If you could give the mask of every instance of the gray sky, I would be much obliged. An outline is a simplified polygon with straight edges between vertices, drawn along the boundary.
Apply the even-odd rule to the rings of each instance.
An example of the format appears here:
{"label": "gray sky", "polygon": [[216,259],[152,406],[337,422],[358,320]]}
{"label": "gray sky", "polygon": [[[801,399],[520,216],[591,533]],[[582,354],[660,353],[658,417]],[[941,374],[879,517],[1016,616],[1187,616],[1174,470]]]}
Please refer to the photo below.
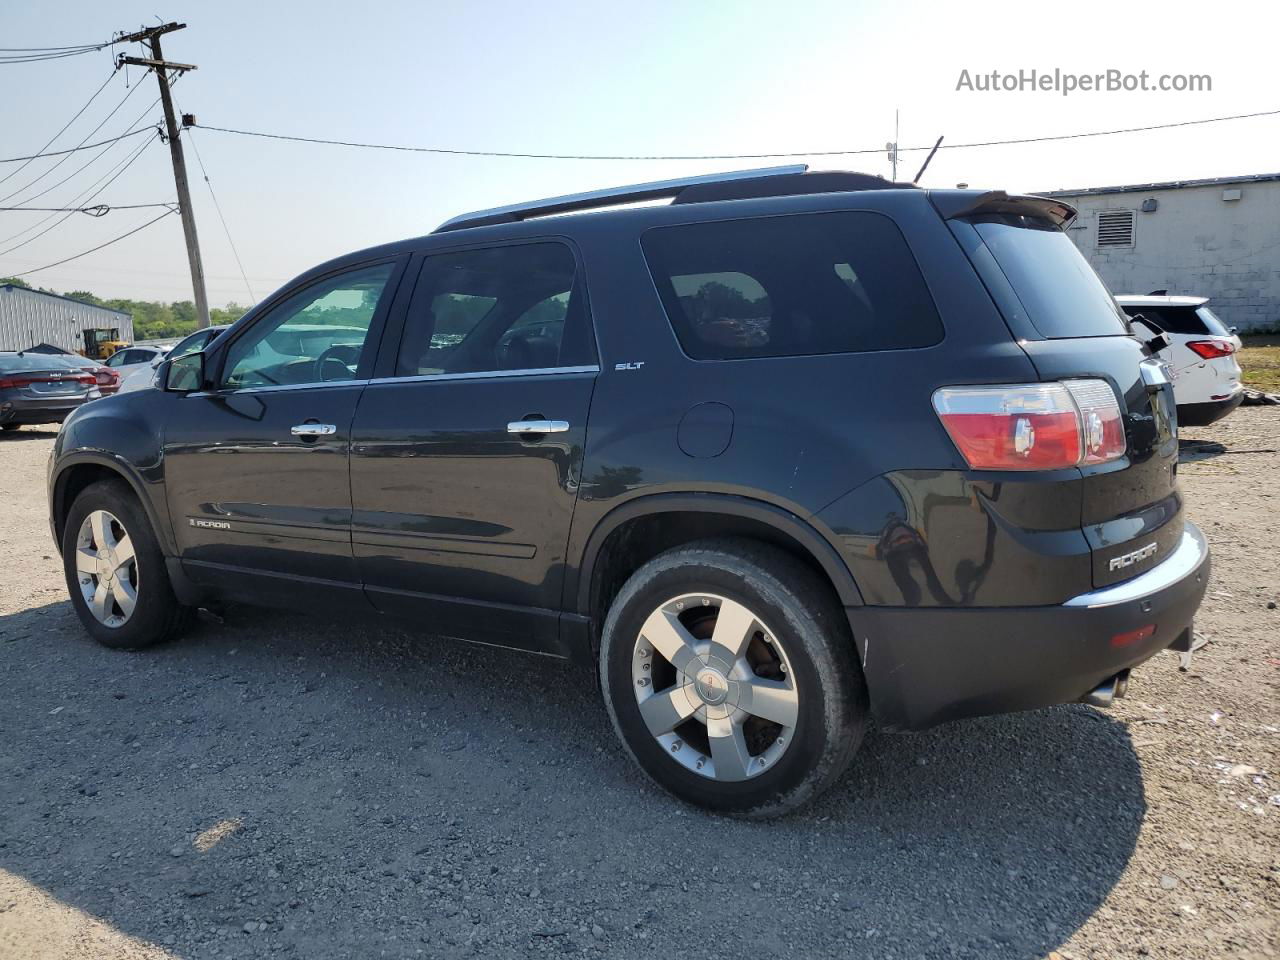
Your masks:
{"label": "gray sky", "polygon": [[[910,2],[652,2],[631,5],[558,2],[388,3],[215,3],[64,0],[56,4],[6,4],[0,19],[4,47],[42,47],[94,42],[163,17],[190,25],[164,38],[166,57],[200,66],[174,87],[179,106],[205,124],[346,140],[487,150],[565,153],[716,154],[871,148],[893,139],[894,108],[900,109],[903,146],[929,145],[941,133],[954,143],[1131,127],[1280,108],[1276,66],[1280,5],[1256,3],[931,4]],[[193,138],[209,172],[257,299],[320,260],[374,243],[426,233],[455,212],[622,183],[791,161],[602,162],[453,157],[295,144],[197,130]],[[1180,129],[1056,143],[943,151],[933,160],[924,185],[968,184],[1021,191],[1269,172],[1280,169],[1280,116]],[[159,300],[191,298],[180,224],[175,215],[107,249],[25,279],[36,285]],[[0,94],[5,106],[0,158],[35,153],[112,71],[109,50],[51,62],[0,66]],[[1211,92],[979,92],[956,89],[960,75],[1032,69],[1086,74],[1108,70],[1212,76]],[[0,256],[0,276],[40,266],[103,243],[156,215],[139,209],[92,219],[78,214],[33,242]],[[193,192],[212,304],[251,302],[189,145]],[[174,193],[167,149],[156,141],[96,201],[123,204],[172,200]],[[26,199],[89,161],[83,152],[3,205],[60,206],[71,202],[144,139],[125,140],[67,183],[35,201]],[[131,67],[127,80],[140,88],[93,139],[121,133],[157,96],[155,79]],[[123,71],[54,146],[74,146],[127,93]],[[0,253],[38,231],[17,235],[48,214],[0,212]],[[866,156],[813,158],[812,166],[889,173],[882,151]],[[55,162],[46,158],[0,184],[0,198],[33,180]],[[898,176],[912,178],[925,154],[906,153]]]}

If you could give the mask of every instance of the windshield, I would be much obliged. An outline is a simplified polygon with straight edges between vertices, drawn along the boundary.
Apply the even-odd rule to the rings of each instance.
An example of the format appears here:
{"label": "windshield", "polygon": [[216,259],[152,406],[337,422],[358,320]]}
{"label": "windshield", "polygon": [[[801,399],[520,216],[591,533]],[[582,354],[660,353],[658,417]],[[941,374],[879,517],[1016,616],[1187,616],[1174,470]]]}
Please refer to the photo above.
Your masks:
{"label": "windshield", "polygon": [[984,218],[971,224],[987,256],[980,250],[970,250],[983,277],[992,287],[991,267],[999,271],[999,285],[1014,296],[999,298],[1002,308],[1021,315],[1009,320],[1027,319],[1040,335],[1049,339],[1129,335],[1128,324],[1107,288],[1069,237],[1060,228],[1038,219],[1009,215]]}

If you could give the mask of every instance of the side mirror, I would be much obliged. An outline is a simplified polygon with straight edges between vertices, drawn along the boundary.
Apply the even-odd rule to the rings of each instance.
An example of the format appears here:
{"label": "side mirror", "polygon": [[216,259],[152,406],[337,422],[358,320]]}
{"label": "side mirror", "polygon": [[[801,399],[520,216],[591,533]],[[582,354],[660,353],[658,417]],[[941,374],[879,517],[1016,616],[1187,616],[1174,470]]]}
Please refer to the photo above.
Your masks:
{"label": "side mirror", "polygon": [[163,360],[157,370],[156,382],[167,392],[188,393],[202,389],[204,385],[204,354],[200,352],[193,352],[171,360]]}

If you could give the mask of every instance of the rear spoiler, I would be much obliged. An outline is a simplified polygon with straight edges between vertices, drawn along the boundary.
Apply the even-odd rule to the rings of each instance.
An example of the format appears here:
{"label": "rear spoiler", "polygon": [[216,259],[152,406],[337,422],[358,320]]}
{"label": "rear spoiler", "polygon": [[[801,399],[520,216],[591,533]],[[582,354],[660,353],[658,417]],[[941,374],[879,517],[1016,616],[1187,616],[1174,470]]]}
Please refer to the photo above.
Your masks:
{"label": "rear spoiler", "polygon": [[929,195],[932,203],[944,219],[958,219],[991,214],[1005,214],[1027,216],[1048,221],[1064,231],[1078,214],[1075,208],[1061,201],[1044,197],[1025,195],[1009,195],[1003,191],[945,190],[930,190]]}

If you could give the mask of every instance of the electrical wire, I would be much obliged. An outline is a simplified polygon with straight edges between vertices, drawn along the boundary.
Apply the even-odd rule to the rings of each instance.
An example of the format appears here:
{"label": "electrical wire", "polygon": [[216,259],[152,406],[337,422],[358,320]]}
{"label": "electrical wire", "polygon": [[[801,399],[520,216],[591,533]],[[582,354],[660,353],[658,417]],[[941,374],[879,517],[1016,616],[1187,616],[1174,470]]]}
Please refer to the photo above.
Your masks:
{"label": "electrical wire", "polygon": [[[77,149],[81,147],[106,124],[142,85],[138,84],[130,88],[126,94],[106,116],[77,144]],[[55,163],[19,189],[0,199],[0,203],[5,203],[46,177],[68,160],[71,154],[68,152]]]}
{"label": "electrical wire", "polygon": [[102,49],[109,44],[104,44],[100,46],[87,47],[82,49],[72,49],[59,52],[52,52],[36,54],[10,56],[0,55],[0,65],[11,64],[20,64],[62,59],[92,53]]}
{"label": "electrical wire", "polygon": [[[80,195],[74,203],[78,204],[87,204],[98,196],[129,168],[154,141],[147,140],[131,155],[84,191]],[[43,230],[24,240],[0,252],[1,257],[34,241],[57,227],[73,216],[76,210],[72,210]],[[0,241],[1,245],[17,238],[56,217],[57,213],[51,215],[14,235]],[[90,190],[94,192],[90,195],[85,195]],[[106,176],[111,177],[103,183]]]}
{"label": "electrical wire", "polygon": [[[80,173],[97,162],[98,159],[114,149],[115,143],[121,142],[118,140],[110,144],[94,155],[84,164],[67,175],[57,182],[46,187],[42,190],[27,197],[21,202],[24,206],[48,194],[67,182],[73,179]],[[156,100],[141,114],[137,117],[131,126],[135,127],[156,105],[160,100]],[[159,123],[156,122],[136,129],[150,129],[159,134],[161,129]],[[10,197],[0,198],[0,203],[6,202]]]}
{"label": "electrical wire", "polygon": [[67,45],[48,47],[40,47],[0,48],[0,53],[34,53],[89,49],[99,49],[111,45],[112,40],[104,43]]}
{"label": "electrical wire", "polygon": [[119,136],[71,148],[55,151],[44,152],[28,156],[0,159],[0,163],[8,163],[31,160],[46,157],[58,156],[70,154],[83,150],[87,150],[133,136],[150,127],[131,130]]}
{"label": "electrical wire", "polygon": [[91,254],[119,242],[177,212],[176,206],[155,218],[139,226],[104,243],[67,258],[39,267],[10,275],[18,278],[55,267]]}
{"label": "electrical wire", "polygon": [[95,217],[99,217],[113,211],[173,206],[172,202],[161,203],[133,204],[126,205],[112,204],[98,204],[90,206],[43,208],[21,206],[15,207],[0,207],[0,212],[81,212]]}
{"label": "electrical wire", "polygon": [[117,74],[114,69],[102,84],[61,129],[40,148],[40,153],[34,155],[19,166],[0,178],[0,185],[24,169],[35,159],[39,156],[63,134],[84,112]]}
{"label": "electrical wire", "polygon": [[[196,124],[201,129],[224,133],[296,142],[397,151],[466,156],[535,159],[601,161],[685,161],[816,157],[883,153],[884,147],[839,150],[800,151],[768,153],[675,155],[546,154],[542,153],[474,150],[367,143],[288,135]],[[1280,109],[1260,112],[1109,130],[1026,138],[940,145],[943,150],[1050,142],[1167,129],[1234,120],[1280,115]],[[898,148],[900,152],[933,150],[931,145]]]}
{"label": "electrical wire", "polygon": [[252,303],[258,302],[253,290],[233,239],[226,220],[211,183],[194,137],[190,135],[188,139],[191,144],[220,220],[233,255]]}

